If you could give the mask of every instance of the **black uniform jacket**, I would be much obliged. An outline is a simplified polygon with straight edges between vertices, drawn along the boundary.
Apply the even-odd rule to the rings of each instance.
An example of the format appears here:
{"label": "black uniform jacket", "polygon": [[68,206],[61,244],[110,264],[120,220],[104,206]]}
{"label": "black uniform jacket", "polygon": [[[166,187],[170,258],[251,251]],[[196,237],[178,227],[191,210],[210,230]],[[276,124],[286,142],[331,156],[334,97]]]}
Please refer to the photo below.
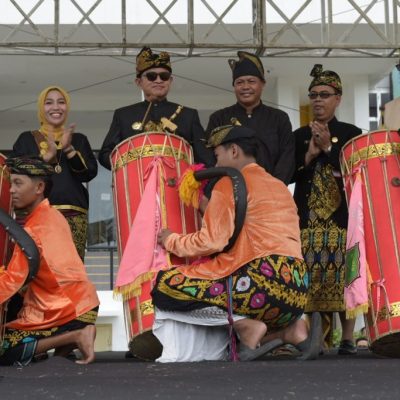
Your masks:
{"label": "black uniform jacket", "polygon": [[288,115],[283,111],[261,104],[254,108],[251,114],[247,114],[245,109],[238,102],[235,105],[216,111],[210,117],[207,129],[207,136],[215,127],[232,124],[232,118],[236,118],[241,125],[254,129],[262,144],[264,144],[259,162],[271,175],[281,180],[286,184],[289,184],[293,174],[295,166],[295,143],[292,131],[292,127]]}
{"label": "black uniform jacket", "polygon": [[[98,167],[96,159],[86,136],[80,133],[74,133],[72,137],[72,144],[77,152],[75,156],[70,159],[67,158],[61,150],[57,150],[57,160],[62,169],[61,173],[52,175],[53,186],[49,198],[50,204],[61,206],[74,206],[88,211],[89,203],[88,189],[82,184],[90,181],[97,175]],[[24,156],[34,155],[39,156],[40,152],[32,132],[28,131],[22,133],[14,144],[13,149],[12,156]]]}
{"label": "black uniform jacket", "polygon": [[[117,109],[114,113],[113,119],[108,133],[102,145],[99,155],[99,163],[108,169],[111,169],[110,160],[110,154],[115,147],[124,140],[133,136],[144,132],[140,129],[135,130],[132,126],[135,123],[141,123],[143,120],[149,105],[148,100],[138,103]],[[200,123],[198,111],[190,108],[184,107],[172,122],[178,127],[174,134],[182,137],[188,141],[193,148],[194,158],[195,162],[199,163],[203,163],[209,166],[213,166],[213,152],[205,147],[205,136],[204,131]],[[162,117],[170,118],[177,110],[178,104],[164,100],[158,103],[153,103],[143,125],[150,120],[158,124]]]}
{"label": "black uniform jacket", "polygon": [[294,199],[297,205],[300,218],[300,225],[302,229],[307,227],[309,210],[308,205],[308,198],[310,194],[312,181],[315,167],[317,162],[331,164],[336,174],[336,181],[342,195],[341,203],[339,207],[332,215],[332,219],[337,223],[339,227],[346,228],[348,218],[347,205],[343,190],[343,183],[340,171],[341,171],[339,158],[341,150],[345,143],[355,137],[362,133],[361,129],[351,124],[340,122],[334,117],[328,124],[329,130],[331,135],[332,147],[329,154],[323,153],[311,161],[309,165],[304,166],[305,158],[311,137],[311,130],[309,126],[305,126],[298,129],[294,132],[296,143],[296,169],[293,180],[296,184],[295,186]]}

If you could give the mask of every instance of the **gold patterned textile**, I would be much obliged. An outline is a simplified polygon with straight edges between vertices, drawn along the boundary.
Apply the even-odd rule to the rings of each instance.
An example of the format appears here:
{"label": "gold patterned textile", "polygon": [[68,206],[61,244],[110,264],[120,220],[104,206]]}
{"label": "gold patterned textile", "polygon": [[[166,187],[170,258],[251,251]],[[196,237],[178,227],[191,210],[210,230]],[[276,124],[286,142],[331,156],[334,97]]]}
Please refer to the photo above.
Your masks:
{"label": "gold patterned textile", "polygon": [[328,70],[323,71],[323,66],[320,64],[315,64],[310,74],[314,78],[310,84],[308,90],[311,91],[312,87],[322,85],[329,86],[335,89],[338,94],[342,94],[342,85],[341,80],[339,76],[336,72]]}
{"label": "gold patterned textile", "polygon": [[301,230],[302,252],[309,271],[310,286],[306,311],[310,312],[317,311],[344,311],[344,268],[347,232],[345,228],[340,228],[331,216],[338,208],[341,201],[341,195],[330,165],[324,165],[317,163],[314,173],[308,205],[310,209],[307,228]]}
{"label": "gold patterned textile", "polygon": [[143,47],[139,53],[136,58],[136,70],[138,78],[142,73],[151,68],[165,68],[171,72],[172,70],[170,61],[170,57],[168,53],[164,51],[158,54],[154,54],[149,47]]}
{"label": "gold patterned textile", "polygon": [[257,135],[253,129],[238,125],[226,125],[224,126],[218,127],[212,130],[209,137],[207,142],[206,147],[216,147],[219,145],[237,140],[254,138]]}
{"label": "gold patterned textile", "polygon": [[316,218],[310,223],[309,228],[301,230],[302,248],[305,261],[309,269],[309,275],[310,287],[306,312],[321,311],[344,311],[344,268],[346,241],[346,229],[340,228],[332,221],[323,223]]}
{"label": "gold patterned textile", "polygon": [[155,157],[159,156],[172,157],[177,161],[185,160],[188,164],[190,162],[187,154],[183,152],[178,148],[167,145],[157,145],[153,144],[151,145],[144,145],[140,147],[130,149],[126,152],[121,154],[119,158],[115,161],[114,171],[116,171],[123,167],[129,163],[136,160],[141,159],[148,157]]}
{"label": "gold patterned textile", "polygon": [[39,158],[21,157],[15,157],[13,158],[9,158],[6,160],[6,164],[10,172],[10,173],[19,174],[30,176],[51,176],[54,172],[54,168],[48,163],[44,161]]}
{"label": "gold patterned textile", "polygon": [[174,133],[178,127],[177,125],[172,122],[176,119],[176,118],[181,112],[184,107],[182,105],[178,105],[174,113],[168,118],[166,117],[162,117],[159,122],[155,122],[151,120],[146,123],[143,128],[144,133],[145,132],[160,132],[164,133],[167,131],[171,133]]}
{"label": "gold patterned textile", "polygon": [[144,132],[163,132],[162,123],[160,122],[148,121],[145,125],[143,129]]}
{"label": "gold patterned textile", "polygon": [[85,324],[94,325],[96,322],[98,314],[98,307],[97,307],[93,310],[91,310],[81,315],[76,318],[76,321],[79,321],[85,323]]}
{"label": "gold patterned textile", "polygon": [[[308,280],[307,268],[303,260],[279,255],[273,255],[254,260],[243,266],[232,274],[232,290],[233,312],[236,314],[263,321],[267,324],[269,331],[282,329],[302,315],[306,304]],[[158,273],[156,286],[153,292],[153,303],[160,309],[175,311],[187,311],[199,308],[199,304],[206,306],[215,306],[227,310],[227,279],[211,280],[187,278],[177,269]]]}
{"label": "gold patterned textile", "polygon": [[257,55],[253,54],[243,51],[238,51],[237,54],[240,60],[229,59],[228,62],[232,70],[233,78],[233,82],[241,76],[255,76],[259,78],[265,82],[264,68],[260,59]]}
{"label": "gold patterned textile", "polygon": [[366,147],[361,148],[353,152],[347,161],[347,165],[349,165],[353,168],[358,165],[365,162],[366,160],[370,160],[376,158],[385,158],[393,155],[396,157],[400,157],[400,143],[393,143],[387,142],[385,143],[375,143]]}
{"label": "gold patterned textile", "polygon": [[87,238],[88,218],[87,214],[79,213],[71,213],[66,210],[58,209],[65,217],[70,227],[74,243],[80,257],[82,261],[84,261],[86,246]]}
{"label": "gold patterned textile", "polygon": [[337,210],[341,202],[341,197],[339,188],[333,173],[333,169],[331,165],[322,165],[321,163],[317,163],[313,176],[312,189],[308,201],[309,208],[315,212],[319,218],[326,220]]}
{"label": "gold patterned textile", "polygon": [[89,311],[68,322],[64,325],[41,330],[28,330],[6,329],[3,344],[0,350],[0,365],[11,365],[16,364],[27,365],[32,359],[35,353],[37,342],[41,340],[68,332],[82,329],[88,325],[94,325],[96,321],[98,313],[98,307]]}

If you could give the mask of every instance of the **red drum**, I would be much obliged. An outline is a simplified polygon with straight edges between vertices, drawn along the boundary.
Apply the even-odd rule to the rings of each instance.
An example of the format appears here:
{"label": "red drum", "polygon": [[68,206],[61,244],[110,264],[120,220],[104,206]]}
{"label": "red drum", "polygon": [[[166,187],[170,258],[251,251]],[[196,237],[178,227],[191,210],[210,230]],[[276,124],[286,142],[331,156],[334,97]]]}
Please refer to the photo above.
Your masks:
{"label": "red drum", "polygon": [[400,134],[395,131],[375,131],[355,137],[343,147],[341,160],[342,172],[344,178],[346,194],[349,200],[357,170],[360,170],[363,183],[363,206],[366,258],[370,273],[369,298],[369,311],[365,319],[370,347],[373,352],[384,356],[399,357],[400,353]]}
{"label": "red drum", "polygon": [[[11,207],[10,188],[9,175],[5,167],[5,163],[6,157],[0,153],[0,207],[9,214],[11,211]],[[8,236],[3,226],[0,224],[0,259],[1,265],[5,265],[7,263],[8,249]],[[5,323],[5,309],[4,304],[0,304],[0,349],[2,342],[4,333]]]}
{"label": "red drum", "polygon": [[[128,239],[131,226],[133,222],[146,184],[145,172],[155,157],[162,157],[164,176],[159,176],[160,193],[162,194],[160,199],[162,226],[178,233],[188,233],[196,231],[198,225],[197,212],[191,207],[185,206],[179,198],[177,183],[182,174],[193,162],[192,147],[182,138],[173,134],[157,133],[144,133],[129,138],[119,144],[113,151],[111,155],[111,166],[112,164],[114,205],[117,224],[117,237],[120,260]],[[125,318],[129,334],[131,353],[133,339],[137,339],[141,345],[148,346],[148,341],[152,341],[152,327],[154,319],[154,312],[150,293],[154,284],[150,281],[145,281],[142,285],[142,291],[141,295],[124,302]],[[172,257],[172,264],[181,264],[187,261]]]}

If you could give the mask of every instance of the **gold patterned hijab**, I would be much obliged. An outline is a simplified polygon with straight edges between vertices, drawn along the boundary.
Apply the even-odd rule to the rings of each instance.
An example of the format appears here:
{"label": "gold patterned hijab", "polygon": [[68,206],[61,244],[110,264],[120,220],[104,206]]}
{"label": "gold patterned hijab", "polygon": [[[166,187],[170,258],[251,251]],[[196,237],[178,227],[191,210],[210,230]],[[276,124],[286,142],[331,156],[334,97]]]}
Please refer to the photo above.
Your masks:
{"label": "gold patterned hijab", "polygon": [[39,130],[43,135],[47,136],[49,132],[54,133],[55,139],[59,140],[64,130],[64,125],[60,126],[56,128],[53,125],[49,124],[46,118],[44,108],[46,98],[49,92],[55,90],[59,92],[64,97],[67,107],[64,122],[67,118],[70,107],[70,98],[67,92],[62,88],[58,86],[51,86],[46,88],[39,94],[38,101],[38,117],[40,124]]}

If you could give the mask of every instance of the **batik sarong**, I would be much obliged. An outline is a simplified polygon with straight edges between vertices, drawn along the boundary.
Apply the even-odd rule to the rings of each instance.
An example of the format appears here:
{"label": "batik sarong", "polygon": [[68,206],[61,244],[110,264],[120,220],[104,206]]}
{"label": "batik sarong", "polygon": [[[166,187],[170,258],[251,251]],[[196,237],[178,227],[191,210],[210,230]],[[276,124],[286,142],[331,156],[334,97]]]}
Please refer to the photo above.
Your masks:
{"label": "batik sarong", "polygon": [[304,261],[287,256],[271,255],[253,261],[240,268],[232,274],[232,287],[227,289],[228,279],[211,280],[197,279],[186,277],[177,269],[160,272],[157,277],[156,285],[152,292],[153,298],[153,304],[162,310],[175,311],[189,311],[205,307],[214,306],[227,310],[228,289],[232,296],[233,313],[242,316],[263,321],[267,324],[269,331],[280,330],[292,323],[302,315],[306,303],[308,287],[308,279],[307,268]]}
{"label": "batik sarong", "polygon": [[318,164],[315,169],[311,192],[308,202],[310,211],[307,228],[301,230],[302,253],[308,267],[310,287],[308,297],[306,312],[318,311],[323,312],[344,311],[344,283],[346,240],[346,229],[339,227],[332,217],[333,213],[337,210],[341,202],[341,196],[331,166]]}
{"label": "batik sarong", "polygon": [[28,365],[31,361],[35,353],[37,344],[39,340],[55,336],[71,331],[83,329],[88,325],[94,325],[96,321],[98,312],[98,307],[61,326],[42,330],[31,330],[5,329],[3,344],[0,350],[0,365]]}
{"label": "batik sarong", "polygon": [[88,217],[87,213],[81,213],[73,210],[69,210],[59,209],[65,217],[70,227],[74,243],[80,257],[84,261],[86,246],[87,239]]}

